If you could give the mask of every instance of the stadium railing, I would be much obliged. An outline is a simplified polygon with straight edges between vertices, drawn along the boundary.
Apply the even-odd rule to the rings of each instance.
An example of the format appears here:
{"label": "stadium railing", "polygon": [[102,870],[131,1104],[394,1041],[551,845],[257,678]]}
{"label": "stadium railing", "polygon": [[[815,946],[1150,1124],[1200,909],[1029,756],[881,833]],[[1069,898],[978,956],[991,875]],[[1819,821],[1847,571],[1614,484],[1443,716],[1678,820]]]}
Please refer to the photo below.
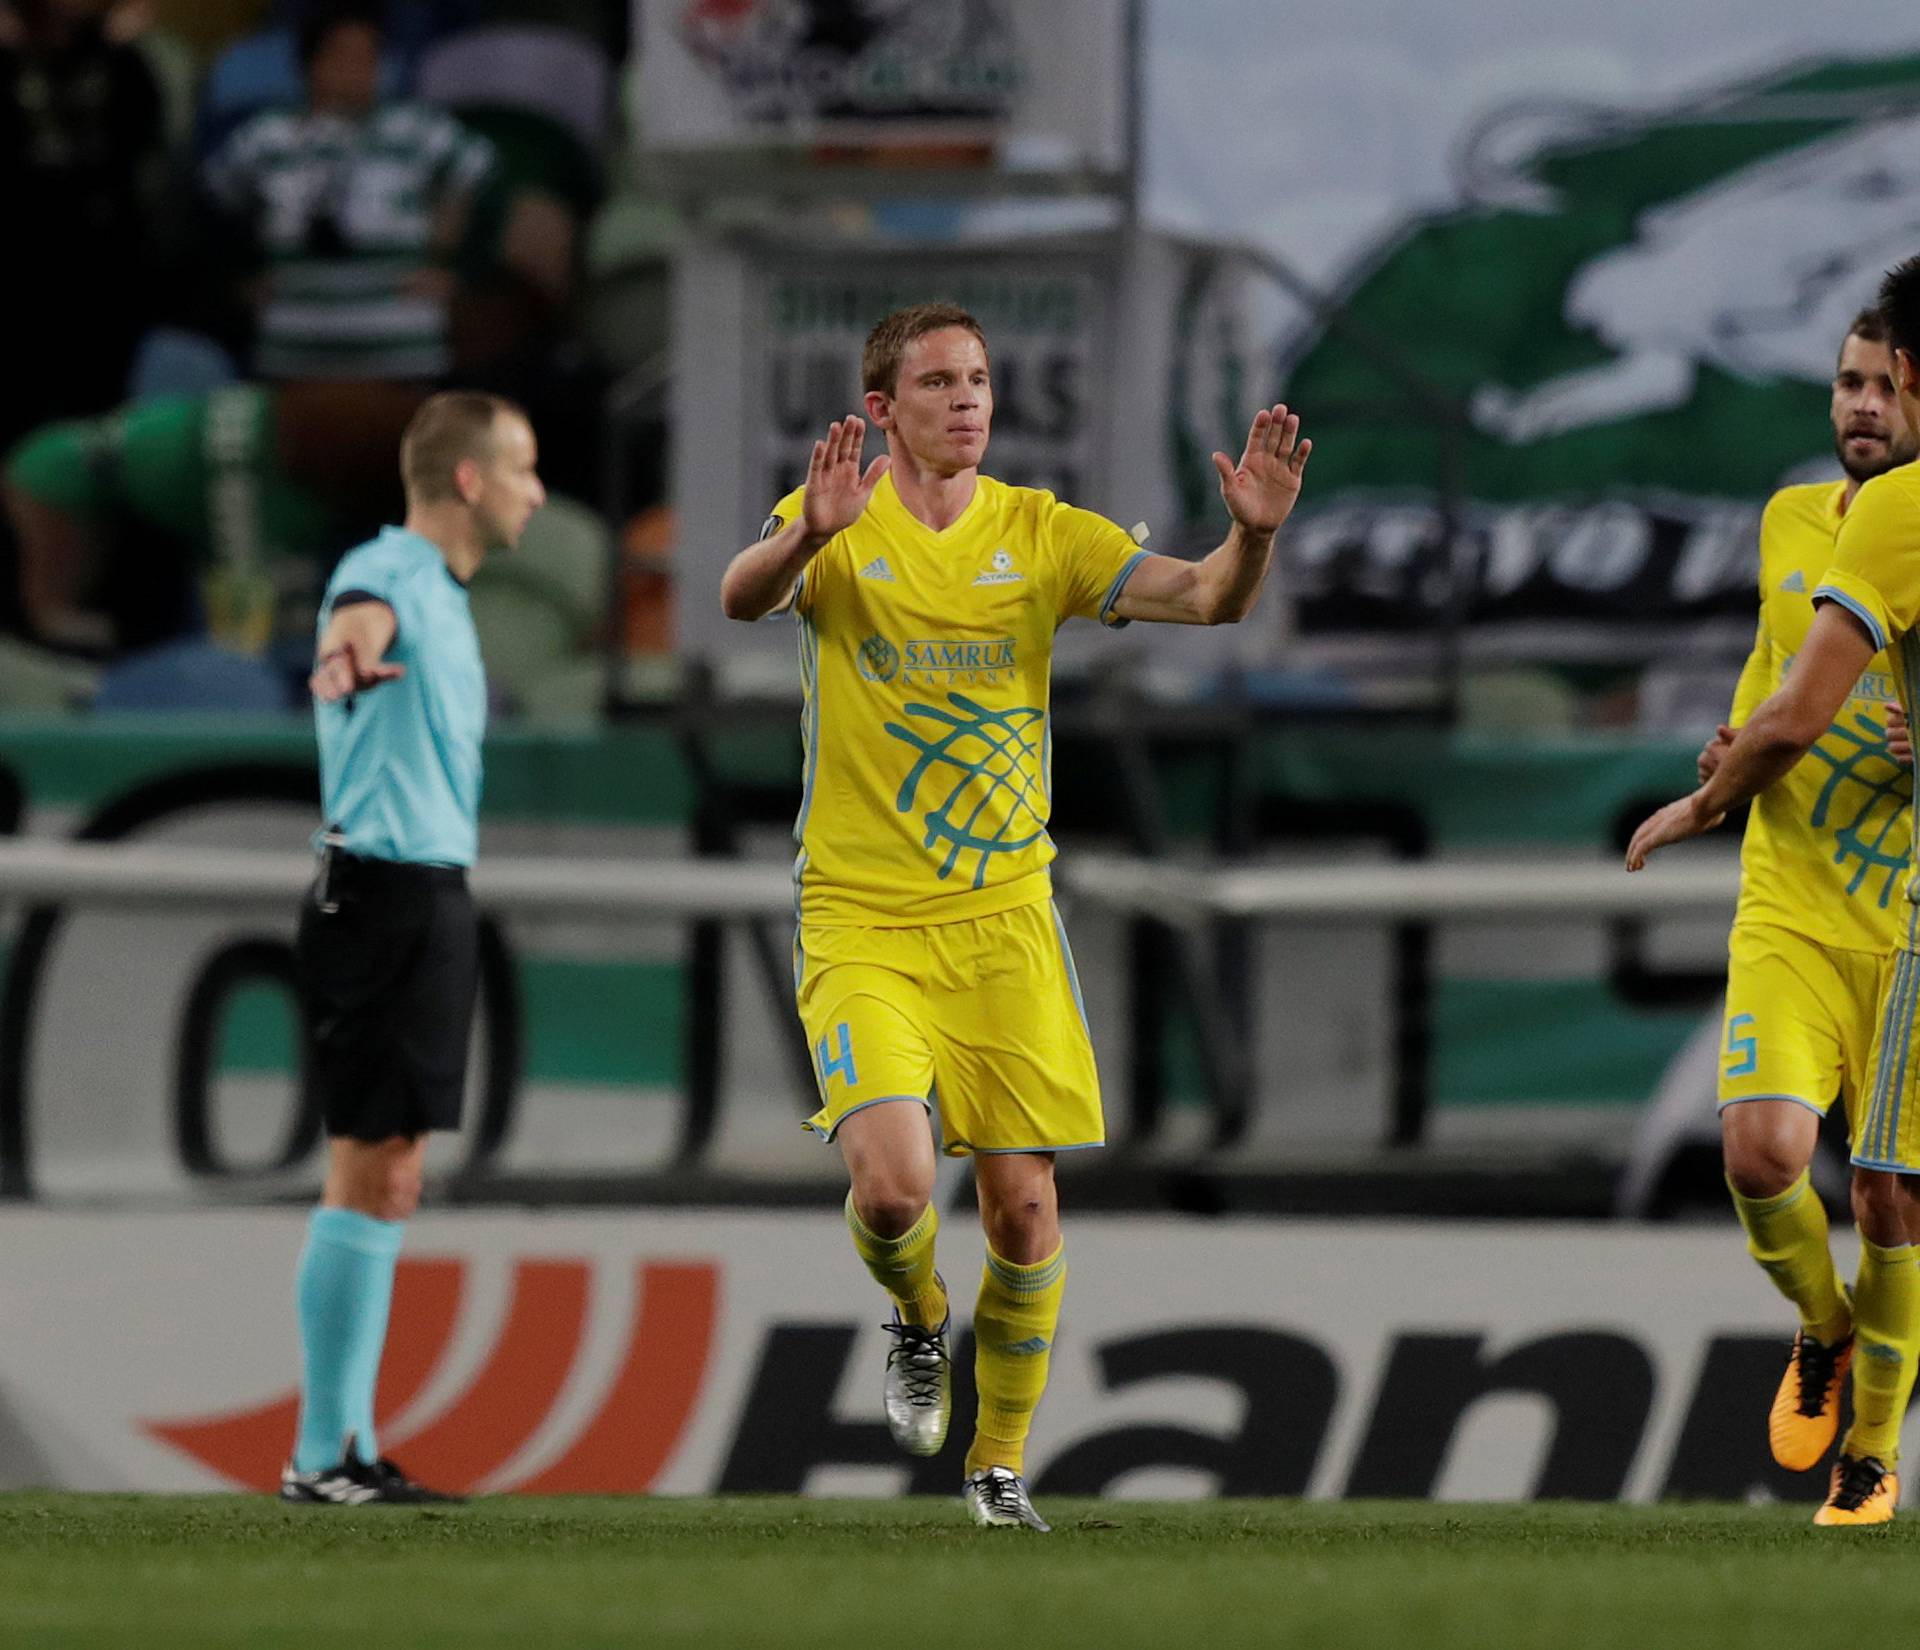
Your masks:
{"label": "stadium railing", "polygon": [[[1221,946],[1222,936],[1270,925],[1416,925],[1721,918],[1730,914],[1738,889],[1738,865],[1729,855],[1679,854],[1647,875],[1627,876],[1616,858],[1584,855],[1544,859],[1355,864],[1351,860],[1250,866],[1079,852],[1057,867],[1062,896],[1127,923],[1146,918],[1173,931],[1230,1011],[1195,1028],[1201,1035],[1252,1040],[1258,981],[1211,979],[1223,959],[1254,974],[1263,966],[1259,946]],[[0,843],[0,903],[41,910],[275,910],[284,920],[313,874],[309,856],[269,851],[28,840]],[[793,884],[786,866],[768,862],[492,857],[475,868],[476,901],[491,920],[558,919],[593,924],[671,920],[764,926],[793,917]],[[528,1177],[491,1173],[483,1151],[462,1175],[461,1195],[473,1201],[510,1197],[539,1201],[643,1201],[659,1195],[763,1198],[769,1191],[701,1180],[699,1152],[681,1154],[673,1178],[605,1175],[592,1186],[529,1183]],[[10,1013],[1,1027],[0,1112],[0,1192],[31,1196],[34,1182],[24,1065],[22,1017]],[[1096,1172],[1108,1192],[1083,1201],[1166,1200],[1122,1155]]]}

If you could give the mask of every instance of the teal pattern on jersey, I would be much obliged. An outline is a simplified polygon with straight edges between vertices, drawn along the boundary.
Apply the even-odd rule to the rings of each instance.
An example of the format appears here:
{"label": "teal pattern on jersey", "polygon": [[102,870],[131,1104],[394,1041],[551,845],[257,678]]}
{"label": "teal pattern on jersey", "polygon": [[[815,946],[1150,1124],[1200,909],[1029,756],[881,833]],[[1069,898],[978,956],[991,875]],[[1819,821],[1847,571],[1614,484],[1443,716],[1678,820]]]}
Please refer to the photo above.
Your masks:
{"label": "teal pattern on jersey", "polygon": [[[913,810],[922,780],[937,766],[954,780],[944,796],[922,816],[925,847],[945,853],[937,874],[947,878],[965,852],[977,854],[972,886],[982,887],[992,856],[1025,848],[1044,836],[1048,807],[1045,771],[1045,710],[1034,706],[995,711],[955,691],[947,696],[953,710],[917,703],[905,705],[905,715],[945,729],[936,738],[889,721],[885,730],[920,753],[899,789],[896,806],[902,814]],[[996,803],[1004,815],[989,829],[981,827],[982,816]]]}

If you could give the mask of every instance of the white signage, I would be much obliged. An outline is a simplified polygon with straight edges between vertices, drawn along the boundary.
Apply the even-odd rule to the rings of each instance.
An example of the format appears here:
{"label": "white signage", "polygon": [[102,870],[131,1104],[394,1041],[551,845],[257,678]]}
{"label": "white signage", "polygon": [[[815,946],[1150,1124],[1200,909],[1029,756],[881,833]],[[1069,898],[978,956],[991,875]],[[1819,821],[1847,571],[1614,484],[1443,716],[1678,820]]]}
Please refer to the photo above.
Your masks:
{"label": "white signage", "polygon": [[[1599,1499],[1821,1497],[1819,1474],[1785,1475],[1767,1461],[1766,1410],[1784,1361],[1791,1315],[1747,1258],[1737,1230],[1270,1222],[1087,1219],[1070,1224],[1065,1312],[1028,1462],[1039,1495],[1272,1495]],[[966,1328],[981,1240],[957,1218],[942,1236],[942,1264],[955,1293],[957,1420],[946,1455],[917,1463],[891,1450],[879,1407],[885,1305],[852,1254],[836,1214],[542,1214],[426,1214],[409,1225],[377,1407],[380,1446],[428,1483],[484,1493],[956,1493],[972,1408]],[[160,1491],[269,1488],[291,1443],[299,1378],[291,1284],[306,1222],[300,1210],[141,1216],[23,1210],[0,1215],[0,1485]]]}

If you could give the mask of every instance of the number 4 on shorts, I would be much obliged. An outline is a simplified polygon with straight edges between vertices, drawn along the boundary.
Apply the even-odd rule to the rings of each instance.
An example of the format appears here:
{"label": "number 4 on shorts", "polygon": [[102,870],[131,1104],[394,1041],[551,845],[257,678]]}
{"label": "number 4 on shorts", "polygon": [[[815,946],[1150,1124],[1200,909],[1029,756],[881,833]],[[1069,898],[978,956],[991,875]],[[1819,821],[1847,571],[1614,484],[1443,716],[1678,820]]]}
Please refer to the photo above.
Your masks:
{"label": "number 4 on shorts", "polygon": [[[849,1087],[857,1087],[858,1079],[850,1039],[848,1022],[840,1022],[831,1034],[822,1037],[817,1044],[817,1056],[823,1089],[836,1073],[842,1076]],[[837,1044],[834,1051],[829,1053],[829,1042]]]}

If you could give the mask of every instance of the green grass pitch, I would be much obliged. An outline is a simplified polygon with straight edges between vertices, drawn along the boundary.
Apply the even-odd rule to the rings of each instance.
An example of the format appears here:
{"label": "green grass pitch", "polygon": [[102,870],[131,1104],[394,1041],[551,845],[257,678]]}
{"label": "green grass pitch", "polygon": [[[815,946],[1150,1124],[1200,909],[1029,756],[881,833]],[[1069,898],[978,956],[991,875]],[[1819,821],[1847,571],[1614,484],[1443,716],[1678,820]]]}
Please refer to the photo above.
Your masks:
{"label": "green grass pitch", "polygon": [[262,1497],[153,1498],[30,1493],[0,1496],[0,1645],[12,1647],[459,1647],[832,1647],[1002,1645],[1026,1650],[1259,1645],[1566,1650],[1677,1645],[1696,1650],[1832,1637],[1850,1623],[1905,1633],[1912,1608],[1920,1516],[1877,1531],[1814,1531],[1809,1507],[1048,1502],[1054,1536],[971,1529],[956,1503],[757,1500],[502,1500],[449,1509],[288,1509]]}

